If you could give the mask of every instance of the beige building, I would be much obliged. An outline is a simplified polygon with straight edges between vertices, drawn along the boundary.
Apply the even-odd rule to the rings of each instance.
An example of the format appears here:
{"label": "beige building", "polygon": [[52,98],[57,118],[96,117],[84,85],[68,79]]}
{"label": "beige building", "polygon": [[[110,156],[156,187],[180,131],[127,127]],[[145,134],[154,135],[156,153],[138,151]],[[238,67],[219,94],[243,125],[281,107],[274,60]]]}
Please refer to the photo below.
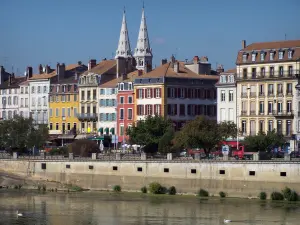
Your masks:
{"label": "beige building", "polygon": [[299,128],[297,126],[299,106],[298,101],[298,95],[295,88],[298,82],[297,76],[300,69],[300,40],[294,40],[292,41],[267,42],[257,43],[253,43],[247,46],[245,41],[242,42],[242,48],[238,53],[236,64],[237,66],[237,116],[238,126],[243,136],[254,135],[259,131],[267,132],[274,129],[290,138],[292,134],[296,134]]}

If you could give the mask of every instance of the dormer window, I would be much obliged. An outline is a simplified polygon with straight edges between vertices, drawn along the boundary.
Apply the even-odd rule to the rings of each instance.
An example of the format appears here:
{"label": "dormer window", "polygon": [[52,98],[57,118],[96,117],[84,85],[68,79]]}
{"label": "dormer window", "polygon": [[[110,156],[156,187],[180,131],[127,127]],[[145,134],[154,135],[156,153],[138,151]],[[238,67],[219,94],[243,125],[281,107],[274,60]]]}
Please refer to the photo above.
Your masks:
{"label": "dormer window", "polygon": [[266,60],[265,59],[265,52],[261,52],[260,55],[261,62],[262,61]]}
{"label": "dormer window", "polygon": [[270,60],[273,61],[274,59],[274,52],[272,52],[274,51],[270,52]]}
{"label": "dormer window", "polygon": [[281,61],[283,58],[284,52],[283,51],[279,51],[278,59],[279,58]]}
{"label": "dormer window", "polygon": [[247,53],[244,53],[243,56],[243,62],[246,62],[247,60]]}
{"label": "dormer window", "polygon": [[256,53],[252,53],[252,62],[255,62],[256,58]]}
{"label": "dormer window", "polygon": [[120,86],[120,90],[124,90],[124,83],[121,83]]}
{"label": "dormer window", "polygon": [[292,59],[293,55],[293,50],[289,49],[288,52],[288,59]]}

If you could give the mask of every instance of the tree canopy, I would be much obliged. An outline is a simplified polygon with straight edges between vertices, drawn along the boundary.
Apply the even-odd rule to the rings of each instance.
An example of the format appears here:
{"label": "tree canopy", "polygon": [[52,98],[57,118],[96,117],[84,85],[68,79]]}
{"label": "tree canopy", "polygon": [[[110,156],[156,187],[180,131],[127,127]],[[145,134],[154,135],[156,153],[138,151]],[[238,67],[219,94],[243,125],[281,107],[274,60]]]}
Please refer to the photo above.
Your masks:
{"label": "tree canopy", "polygon": [[137,144],[143,147],[143,150],[148,153],[153,153],[159,150],[165,153],[171,150],[171,146],[172,146],[171,142],[174,136],[174,130],[171,121],[160,116],[148,116],[145,120],[141,120],[131,127],[132,128],[127,129],[126,133],[129,137],[130,144]]}
{"label": "tree canopy", "polygon": [[94,141],[85,139],[75,140],[72,144],[71,143],[68,147],[68,152],[70,152],[74,154],[76,156],[86,157],[90,157],[92,153],[100,153],[100,150],[98,144]]}
{"label": "tree canopy", "polygon": [[226,122],[218,123],[214,120],[209,119],[201,116],[198,116],[193,120],[186,123],[181,130],[181,131],[176,134],[175,139],[175,145],[179,147],[188,148],[202,148],[207,156],[212,149],[216,147],[221,141],[226,139],[230,137],[235,137],[237,133],[236,123],[230,122]]}
{"label": "tree canopy", "polygon": [[48,137],[48,129],[46,125],[34,125],[32,118],[24,118],[16,115],[13,119],[8,120],[4,120],[0,122],[0,148],[8,149],[9,150],[16,151],[20,153],[24,152],[30,148],[35,147],[39,148],[43,146],[46,141]]}
{"label": "tree canopy", "polygon": [[260,152],[269,152],[275,147],[281,147],[285,142],[283,135],[278,133],[274,130],[272,131],[267,133],[261,132],[254,136],[249,136],[245,138],[244,143],[246,147],[247,150],[255,152],[257,151]]}

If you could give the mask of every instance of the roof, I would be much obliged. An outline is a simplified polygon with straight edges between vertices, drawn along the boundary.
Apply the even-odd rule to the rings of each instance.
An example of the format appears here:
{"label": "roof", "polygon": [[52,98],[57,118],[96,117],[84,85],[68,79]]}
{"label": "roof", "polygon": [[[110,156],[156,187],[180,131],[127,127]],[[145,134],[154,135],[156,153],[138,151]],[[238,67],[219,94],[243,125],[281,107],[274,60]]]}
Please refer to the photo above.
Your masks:
{"label": "roof", "polygon": [[220,74],[227,73],[225,74],[233,73],[237,73],[237,69],[236,68],[230,69]]}
{"label": "roof", "polygon": [[[107,73],[108,72],[114,74],[116,73],[116,60],[104,60],[100,62],[99,62],[95,67],[90,70],[87,71],[82,74],[82,75],[86,75],[90,73],[101,74]],[[110,71],[111,70],[113,71]]]}
{"label": "roof", "polygon": [[[285,40],[285,41],[263,42],[252,43],[245,48],[240,50],[237,57],[236,64],[251,63],[270,62],[270,56],[270,52],[273,51],[275,52],[274,58],[271,62],[286,61],[294,61],[300,59],[300,40]],[[243,54],[245,53],[249,53],[247,54],[254,52],[258,53],[264,51],[265,53],[265,60],[261,62],[261,59],[259,55],[256,56],[256,58],[255,62],[251,62],[252,58],[248,56],[247,60],[245,63],[243,60]],[[278,51],[280,50],[284,51],[283,59],[279,60],[278,55]],[[288,58],[287,50],[293,50],[293,54],[291,59]]]}
{"label": "roof", "polygon": [[165,77],[180,78],[184,78],[203,79],[209,79],[218,80],[220,76],[216,75],[206,75],[198,74],[185,67],[184,62],[179,62],[179,71],[178,73],[174,71],[174,68],[172,68],[172,63],[170,62],[168,62],[160,66],[148,73],[138,76],[141,78],[156,78]]}
{"label": "roof", "polygon": [[12,82],[13,83],[9,84],[9,80],[8,80],[4,82],[0,85],[0,89],[4,89],[19,88],[19,85],[26,80],[26,77],[14,77],[13,79],[12,77]]}
{"label": "roof", "polygon": [[[65,71],[65,75],[62,77],[56,77],[60,79],[55,79],[55,81],[51,81],[51,84],[68,84],[77,83],[78,81],[78,77],[83,73],[86,71],[87,71],[88,67],[86,65],[82,64],[81,65],[77,64],[73,64],[68,66],[67,66]],[[75,75],[77,72],[77,79],[75,79]]]}
{"label": "roof", "polygon": [[136,78],[140,75],[137,74],[139,74],[138,70],[135,70],[131,72],[126,75],[126,77],[122,77],[122,76],[118,78],[118,81],[119,83],[124,82],[134,82],[135,78]]}

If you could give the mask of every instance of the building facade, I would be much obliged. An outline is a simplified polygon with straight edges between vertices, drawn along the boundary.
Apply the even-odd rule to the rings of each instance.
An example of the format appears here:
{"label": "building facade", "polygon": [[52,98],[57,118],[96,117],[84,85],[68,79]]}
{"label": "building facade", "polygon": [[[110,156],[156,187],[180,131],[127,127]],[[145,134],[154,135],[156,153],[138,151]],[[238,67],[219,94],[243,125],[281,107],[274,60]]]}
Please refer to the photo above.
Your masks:
{"label": "building facade", "polygon": [[220,122],[231,121],[235,123],[237,122],[236,119],[236,103],[237,105],[236,98],[236,70],[234,69],[234,70],[225,72],[220,74],[220,77],[218,83],[216,84],[217,92],[217,121]]}
{"label": "building facade", "polygon": [[[193,63],[182,62],[176,61],[173,55],[170,61],[162,60],[162,65],[150,72],[137,77],[134,82],[135,104],[136,111],[135,120],[145,119],[146,116],[151,115],[159,115],[170,118],[173,122],[176,129],[180,129],[186,121],[194,119],[197,115],[202,115],[212,119],[216,119],[216,106],[217,102],[216,97],[215,85],[218,80],[219,76],[215,75],[207,61],[203,64],[201,60],[197,57],[194,57]],[[206,75],[197,73],[196,72],[207,70]]]}
{"label": "building facade", "polygon": [[297,133],[297,120],[298,104],[296,96],[297,75],[299,74],[300,64],[299,60],[300,56],[300,40],[294,41],[286,41],[272,42],[254,43],[246,46],[246,41],[242,41],[242,48],[238,53],[236,64],[237,66],[237,106],[238,126],[243,136],[254,135],[259,131],[265,132],[275,130],[287,137],[291,138],[293,134]]}
{"label": "building facade", "polygon": [[87,66],[82,64],[81,61],[76,64],[66,65],[68,66],[58,64],[57,67],[61,70],[58,74],[56,78],[52,80],[50,87],[49,96],[49,134],[60,135],[56,138],[61,139],[72,139],[77,132],[79,125],[79,121],[77,115],[79,108],[78,85],[78,76],[87,70]]}

